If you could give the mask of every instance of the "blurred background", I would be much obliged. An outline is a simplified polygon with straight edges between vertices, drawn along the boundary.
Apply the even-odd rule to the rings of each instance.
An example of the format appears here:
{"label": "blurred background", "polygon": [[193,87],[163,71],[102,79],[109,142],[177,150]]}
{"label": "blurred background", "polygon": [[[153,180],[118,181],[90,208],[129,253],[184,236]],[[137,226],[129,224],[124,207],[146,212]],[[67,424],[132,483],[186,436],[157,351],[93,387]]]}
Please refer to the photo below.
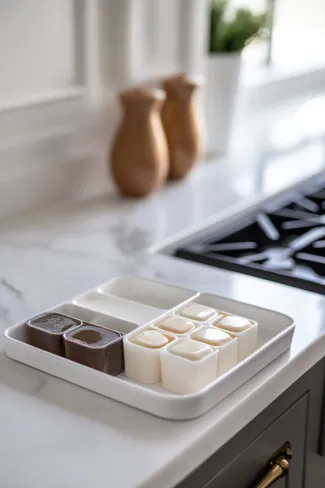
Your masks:
{"label": "blurred background", "polygon": [[269,64],[287,71],[295,69],[310,69],[324,65],[325,25],[325,4],[323,0],[233,0],[231,3],[233,7],[248,7],[257,12],[261,12],[269,9],[272,13],[272,35],[270,45],[270,53],[268,58],[268,46],[263,43],[256,43],[246,48],[244,55],[247,64],[259,64],[265,61]]}
{"label": "blurred background", "polygon": [[[209,0],[55,0],[0,0],[0,205],[16,212],[31,205],[55,201],[60,198],[90,195],[110,190],[112,186],[107,175],[107,161],[111,138],[119,119],[119,109],[115,99],[119,90],[141,83],[154,83],[162,77],[181,72],[205,74],[205,62],[208,50]],[[256,13],[269,11],[271,38],[255,40],[244,49],[236,121],[252,119],[266,110],[282,110],[282,105],[307,96],[320,96],[325,84],[325,0],[229,0],[229,9],[247,7]],[[312,103],[304,114],[314,119],[316,109],[318,119],[325,100],[321,97]],[[279,143],[279,139],[268,131],[267,140],[270,145]],[[236,134],[245,131],[242,122],[233,129]],[[292,123],[297,114],[289,110],[288,116]],[[230,160],[237,164],[236,151]],[[245,151],[251,153],[246,140]],[[318,128],[323,125],[323,119],[318,121]]]}
{"label": "blurred background", "polygon": [[[1,61],[0,96],[1,106],[49,91],[64,89],[76,81],[75,62],[76,37],[73,27],[75,19],[75,2],[68,0],[0,0],[0,57]],[[268,9],[273,12],[273,26],[269,59],[267,42],[256,42],[245,49],[244,58],[248,66],[255,66],[266,62],[284,71],[315,69],[325,65],[325,0],[230,0],[231,8],[247,7],[257,12],[262,12]],[[163,25],[166,19],[173,24],[177,25],[178,8],[184,6],[186,11],[186,1],[175,0],[175,6],[168,0],[140,0],[143,4],[148,3],[149,14]],[[160,47],[158,35],[153,49],[165,49],[166,53],[171,52],[174,46],[171,38],[166,36],[164,48]],[[116,3],[115,10],[121,9],[125,0],[107,0],[107,4]],[[121,46],[115,45],[116,50]]]}

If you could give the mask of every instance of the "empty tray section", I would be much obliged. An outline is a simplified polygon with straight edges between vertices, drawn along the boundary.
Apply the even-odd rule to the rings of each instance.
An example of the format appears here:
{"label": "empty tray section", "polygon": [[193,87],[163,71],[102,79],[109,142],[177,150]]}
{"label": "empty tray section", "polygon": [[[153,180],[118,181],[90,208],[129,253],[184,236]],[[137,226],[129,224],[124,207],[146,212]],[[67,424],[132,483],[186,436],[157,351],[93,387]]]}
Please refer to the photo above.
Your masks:
{"label": "empty tray section", "polygon": [[165,310],[173,308],[179,304],[192,298],[195,294],[193,291],[145,278],[133,276],[128,277],[122,277],[100,287],[100,292],[105,293],[126,299],[159,309]]}
{"label": "empty tray section", "polygon": [[101,314],[108,315],[140,325],[142,325],[158,317],[165,312],[162,310],[129,300],[115,296],[96,292],[91,292],[78,297],[72,302],[76,305],[97,312]]}

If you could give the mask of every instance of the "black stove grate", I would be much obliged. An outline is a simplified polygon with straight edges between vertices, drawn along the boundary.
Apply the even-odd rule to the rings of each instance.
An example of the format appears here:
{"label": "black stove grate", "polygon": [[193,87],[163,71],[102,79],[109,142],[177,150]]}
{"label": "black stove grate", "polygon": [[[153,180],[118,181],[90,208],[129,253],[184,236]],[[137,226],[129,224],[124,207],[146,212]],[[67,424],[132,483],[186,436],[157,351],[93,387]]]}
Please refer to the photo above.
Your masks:
{"label": "black stove grate", "polygon": [[218,238],[218,232],[213,236],[193,242],[186,246],[178,249],[175,254],[179,257],[209,265],[243,273],[305,289],[315,292],[325,294],[325,190],[323,187],[305,194],[300,191],[298,195],[284,205],[269,205],[257,213],[243,226],[238,223],[237,228]]}

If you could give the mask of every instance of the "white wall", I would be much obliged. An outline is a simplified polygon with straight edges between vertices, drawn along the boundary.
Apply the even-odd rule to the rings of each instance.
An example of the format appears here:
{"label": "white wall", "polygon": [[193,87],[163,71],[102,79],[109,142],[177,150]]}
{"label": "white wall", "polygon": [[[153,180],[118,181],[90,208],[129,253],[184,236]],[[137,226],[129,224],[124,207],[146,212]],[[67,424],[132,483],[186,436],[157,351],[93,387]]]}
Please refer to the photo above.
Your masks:
{"label": "white wall", "polygon": [[208,22],[208,0],[131,0],[132,6],[132,33],[130,43],[131,53],[131,80],[142,81],[150,78],[165,77],[171,74],[184,71],[197,73],[202,71],[202,63],[207,44],[206,29]]}
{"label": "white wall", "polygon": [[110,141],[119,121],[117,92],[128,86],[167,76],[180,71],[201,72],[206,47],[205,28],[208,0],[0,0],[0,214],[23,210],[29,206],[42,205],[60,199],[77,198],[110,191],[111,186],[108,175]]}
{"label": "white wall", "polygon": [[307,70],[317,65],[324,66],[325,60],[325,0],[281,0],[276,7],[275,12],[275,21],[273,47],[272,57],[276,65],[288,68],[293,67],[301,67]]}
{"label": "white wall", "polygon": [[29,97],[66,88],[74,83],[74,35],[73,0],[0,0],[0,64],[1,68],[0,83],[0,107]]}

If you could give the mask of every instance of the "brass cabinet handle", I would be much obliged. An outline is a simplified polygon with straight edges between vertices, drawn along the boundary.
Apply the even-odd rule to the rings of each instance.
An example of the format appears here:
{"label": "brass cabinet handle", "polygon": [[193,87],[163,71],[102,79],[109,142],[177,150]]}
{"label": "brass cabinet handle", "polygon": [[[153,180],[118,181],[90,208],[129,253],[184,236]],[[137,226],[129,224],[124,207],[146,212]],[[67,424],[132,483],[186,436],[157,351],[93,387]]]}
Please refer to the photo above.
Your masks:
{"label": "brass cabinet handle", "polygon": [[292,452],[289,443],[281,449],[279,454],[273,459],[269,463],[269,468],[267,472],[260,481],[256,484],[254,488],[267,488],[274,484],[278,480],[283,477],[288,473],[290,466],[290,460],[292,456]]}

